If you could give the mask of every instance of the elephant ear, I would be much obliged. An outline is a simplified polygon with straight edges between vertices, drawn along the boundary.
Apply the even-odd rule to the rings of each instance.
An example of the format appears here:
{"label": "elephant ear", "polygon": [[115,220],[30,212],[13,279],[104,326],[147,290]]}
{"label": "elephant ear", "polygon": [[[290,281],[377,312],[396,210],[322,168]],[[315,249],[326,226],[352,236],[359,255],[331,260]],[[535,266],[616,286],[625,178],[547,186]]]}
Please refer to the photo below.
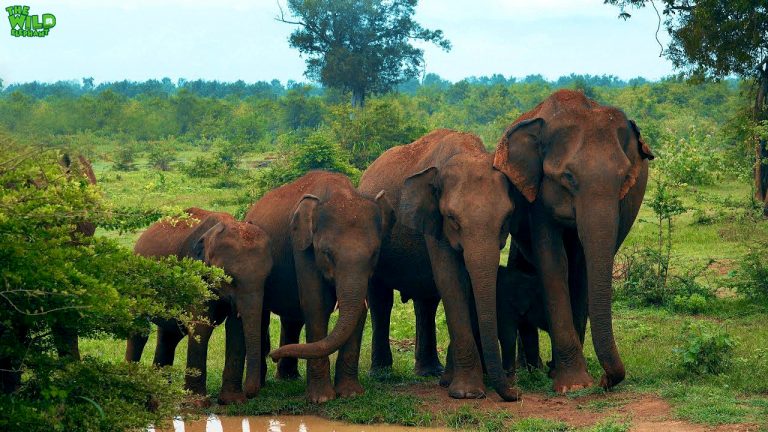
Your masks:
{"label": "elephant ear", "polygon": [[319,197],[309,194],[305,194],[300,200],[291,218],[290,224],[291,234],[291,241],[294,248],[302,251],[308,249],[312,244],[314,229],[314,218],[315,210],[319,202]]}
{"label": "elephant ear", "polygon": [[543,170],[543,163],[539,148],[541,133],[544,121],[541,117],[522,121],[513,125],[507,130],[497,146],[494,158],[494,167],[504,173],[512,183],[530,203],[534,201],[538,192]]}
{"label": "elephant ear", "polygon": [[430,167],[405,179],[399,207],[399,219],[402,224],[423,234],[438,237],[442,229],[442,218],[439,211],[439,190],[436,183],[438,172],[437,167]]}
{"label": "elephant ear", "polygon": [[637,142],[637,146],[639,158],[631,153],[629,156],[630,160],[633,161],[632,165],[620,192],[620,199],[623,199],[629,191],[635,184],[638,176],[642,167],[642,161],[646,159],[653,160],[655,157],[650,148],[641,137],[639,128],[633,120],[629,120],[629,124],[633,134],[634,138]]}
{"label": "elephant ear", "polygon": [[[204,236],[208,231],[220,226],[219,220],[214,216],[208,216],[197,224],[195,227],[185,240],[185,244],[182,249],[181,257],[188,257],[205,262],[205,247]],[[223,226],[219,227],[223,230]]]}
{"label": "elephant ear", "polygon": [[396,219],[395,212],[390,202],[386,196],[386,192],[382,190],[375,196],[375,201],[379,208],[381,213],[382,221],[382,237],[387,236],[390,232],[395,223]]}

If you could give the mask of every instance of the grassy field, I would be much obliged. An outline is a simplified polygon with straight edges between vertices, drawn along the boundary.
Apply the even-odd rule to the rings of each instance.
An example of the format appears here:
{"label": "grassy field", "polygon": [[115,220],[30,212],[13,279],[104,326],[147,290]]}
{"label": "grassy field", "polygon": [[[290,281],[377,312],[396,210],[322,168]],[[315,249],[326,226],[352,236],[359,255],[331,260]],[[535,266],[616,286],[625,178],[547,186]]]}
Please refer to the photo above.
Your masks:
{"label": "grassy field", "polygon": [[[703,315],[686,315],[663,308],[632,308],[618,303],[614,308],[616,339],[628,372],[627,380],[609,393],[594,389],[563,396],[551,394],[551,382],[543,372],[520,372],[519,384],[525,393],[522,404],[501,404],[494,393],[484,402],[448,402],[445,390],[434,385],[436,380],[419,378],[412,373],[414,324],[412,305],[395,302],[392,330],[394,366],[392,375],[375,379],[366,375],[370,362],[370,320],[366,327],[361,358],[362,381],[367,393],[362,396],[315,406],[303,401],[304,382],[282,382],[274,380],[274,366],[270,361],[267,385],[258,398],[237,407],[213,407],[211,411],[221,414],[313,413],[335,419],[358,423],[388,422],[409,425],[441,425],[458,429],[539,431],[564,430],[624,431],[644,420],[644,413],[631,407],[640,403],[661,403],[665,411],[659,421],[678,421],[709,426],[737,425],[725,430],[768,430],[768,328],[765,324],[766,311],[726,292]],[[682,202],[692,209],[674,220],[672,272],[691,266],[709,266],[712,270],[699,276],[720,293],[727,291],[725,281],[750,244],[767,244],[768,223],[753,218],[747,209],[751,192],[748,184],[725,180],[713,186],[685,189]],[[109,163],[96,161],[95,168],[100,185],[109,199],[116,204],[152,208],[165,207],[182,208],[193,206],[235,212],[249,184],[245,177],[235,187],[222,187],[217,179],[192,179],[177,170],[166,172],[151,170],[140,159],[137,171],[115,172]],[[720,374],[697,376],[683,373],[675,349],[684,343],[682,330],[689,322],[703,322],[723,327],[736,341],[728,368]],[[652,211],[646,205],[622,250],[658,244],[658,231]],[[214,332],[209,353],[208,388],[213,396],[219,392],[224,356],[224,329]],[[119,360],[124,356],[125,341],[103,339],[82,341],[84,354]],[[444,355],[449,340],[442,307],[437,318],[439,348]],[[601,370],[589,341],[584,349],[592,375],[598,380]],[[101,235],[117,236],[124,245],[131,246],[139,233],[118,234],[109,232]],[[186,341],[178,349],[175,368],[185,363]],[[273,315],[271,330],[273,345],[279,339],[279,323]],[[541,339],[543,358],[549,357],[549,341],[545,334]],[[150,340],[143,362],[150,362],[154,340]],[[242,164],[247,167],[264,156],[256,154]],[[182,159],[192,158],[194,151],[182,153]],[[562,417],[560,409],[574,414]],[[653,193],[654,183],[649,186],[647,196]]]}

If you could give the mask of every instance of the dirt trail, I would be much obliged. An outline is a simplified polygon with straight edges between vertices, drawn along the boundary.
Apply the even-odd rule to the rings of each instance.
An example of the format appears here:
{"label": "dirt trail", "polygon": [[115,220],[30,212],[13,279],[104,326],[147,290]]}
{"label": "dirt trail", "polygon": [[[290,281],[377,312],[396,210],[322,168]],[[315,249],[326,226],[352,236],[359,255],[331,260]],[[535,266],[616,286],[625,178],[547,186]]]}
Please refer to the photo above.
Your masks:
{"label": "dirt trail", "polygon": [[410,386],[404,391],[415,395],[424,401],[429,410],[436,413],[446,410],[454,410],[468,404],[480,410],[508,410],[516,419],[529,418],[540,418],[564,422],[571,426],[578,427],[590,426],[604,419],[613,418],[620,422],[631,421],[631,432],[671,432],[686,431],[699,432],[710,431],[727,432],[758,431],[757,425],[746,424],[710,426],[696,424],[674,419],[669,404],[655,395],[647,394],[614,393],[603,395],[593,395],[572,399],[560,396],[553,397],[539,393],[526,393],[520,402],[512,403],[503,402],[496,393],[491,393],[486,399],[474,401],[458,400],[449,397],[446,390],[437,385],[424,383]]}

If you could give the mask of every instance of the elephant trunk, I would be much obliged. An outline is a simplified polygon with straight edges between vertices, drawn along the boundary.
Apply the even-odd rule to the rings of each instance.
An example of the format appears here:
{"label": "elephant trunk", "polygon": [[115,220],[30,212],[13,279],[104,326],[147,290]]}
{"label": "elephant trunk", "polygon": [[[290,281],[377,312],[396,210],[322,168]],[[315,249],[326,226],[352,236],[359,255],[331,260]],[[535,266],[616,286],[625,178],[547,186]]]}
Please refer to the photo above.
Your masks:
{"label": "elephant trunk", "polygon": [[270,357],[275,361],[287,357],[306,359],[317,359],[326,357],[339,349],[342,345],[348,341],[353,334],[361,318],[366,312],[365,297],[367,293],[368,283],[367,279],[359,276],[338,277],[336,291],[338,300],[339,314],[339,319],[330,334],[322,340],[304,344],[291,344],[283,346],[271,352]]}
{"label": "elephant trunk", "polygon": [[612,273],[618,232],[619,216],[619,206],[617,200],[603,199],[602,202],[595,200],[576,207],[578,233],[585,255],[588,286],[588,312],[590,317],[592,338],[595,351],[605,373],[601,381],[601,387],[609,388],[624,380],[625,370],[617,349],[612,328]]}
{"label": "elephant trunk", "polygon": [[263,303],[264,279],[258,282],[260,288],[247,295],[241,295],[237,297],[236,305],[242,321],[245,344],[246,356],[246,363],[245,393],[248,398],[258,395],[261,385],[261,344],[262,332],[261,325],[263,312]]}
{"label": "elephant trunk", "polygon": [[500,253],[498,247],[498,240],[476,238],[475,244],[480,246],[464,247],[464,259],[471,282],[481,342],[481,351],[492,386],[504,401],[517,401],[520,396],[520,391],[509,384],[506,374],[502,366],[499,344],[497,322],[497,302],[496,298],[497,286],[497,276]]}

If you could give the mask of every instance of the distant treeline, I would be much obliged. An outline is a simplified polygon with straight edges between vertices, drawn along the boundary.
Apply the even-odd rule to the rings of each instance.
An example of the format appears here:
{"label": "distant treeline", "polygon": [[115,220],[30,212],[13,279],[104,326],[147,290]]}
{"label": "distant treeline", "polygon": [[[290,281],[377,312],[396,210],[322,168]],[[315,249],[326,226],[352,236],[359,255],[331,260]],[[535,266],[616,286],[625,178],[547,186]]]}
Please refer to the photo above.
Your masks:
{"label": "distant treeline", "polygon": [[[130,98],[142,95],[156,96],[160,95],[171,96],[183,88],[198,96],[218,98],[237,97],[277,98],[283,95],[288,89],[306,85],[290,80],[284,84],[276,79],[269,82],[261,81],[249,84],[241,80],[230,82],[179,79],[175,82],[167,77],[160,80],[152,79],[141,82],[125,80],[112,82],[105,82],[95,86],[93,78],[84,78],[80,81],[73,80],[48,83],[39,82],[15,83],[3,87],[0,79],[0,95],[7,96],[15,92],[20,92],[37,99],[52,97],[78,97],[86,94],[99,93],[109,90],[124,97]],[[580,86],[618,88],[641,85],[649,83],[647,79],[640,77],[624,80],[612,75],[585,75],[573,74],[562,76],[555,80],[546,80],[541,74],[529,75],[524,78],[506,77],[500,73],[490,76],[470,77],[460,81],[473,85],[510,85],[518,83],[528,84],[535,83],[547,84],[556,87],[567,87]],[[397,91],[407,94],[415,94],[420,87],[435,87],[441,89],[448,89],[453,83],[433,73],[429,73],[422,80],[412,79],[400,85]],[[323,87],[312,86],[312,95],[322,95],[324,91]],[[738,82],[733,80],[734,85]],[[678,79],[674,77],[667,79]]]}

